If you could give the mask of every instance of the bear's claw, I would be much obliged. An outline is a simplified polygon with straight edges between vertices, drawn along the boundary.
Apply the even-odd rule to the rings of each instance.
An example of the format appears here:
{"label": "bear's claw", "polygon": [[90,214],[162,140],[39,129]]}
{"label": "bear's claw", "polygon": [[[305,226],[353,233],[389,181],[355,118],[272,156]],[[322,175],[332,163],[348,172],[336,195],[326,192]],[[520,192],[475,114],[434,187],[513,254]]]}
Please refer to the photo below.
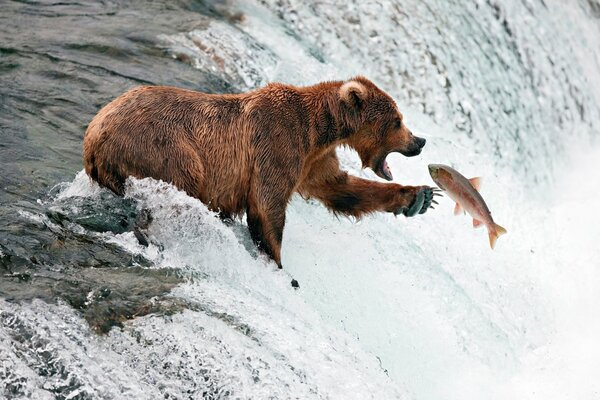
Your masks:
{"label": "bear's claw", "polygon": [[428,208],[432,207],[433,198],[434,194],[433,188],[429,187],[422,189],[422,192],[425,192],[425,198],[424,203],[420,211],[419,210],[419,214],[424,214],[427,210]]}
{"label": "bear's claw", "polygon": [[421,213],[422,209],[427,209],[423,207],[426,199],[425,191],[423,190],[419,190],[416,195],[415,198],[412,203],[409,207],[405,214],[406,217],[410,217],[414,216],[418,213]]}
{"label": "bear's claw", "polygon": [[433,208],[432,203],[438,204],[433,199],[435,194],[433,188],[426,186],[422,186],[418,191],[415,198],[411,204],[408,208],[404,207],[398,208],[394,213],[394,215],[402,214],[407,217],[412,217],[418,214],[424,214],[430,207]]}

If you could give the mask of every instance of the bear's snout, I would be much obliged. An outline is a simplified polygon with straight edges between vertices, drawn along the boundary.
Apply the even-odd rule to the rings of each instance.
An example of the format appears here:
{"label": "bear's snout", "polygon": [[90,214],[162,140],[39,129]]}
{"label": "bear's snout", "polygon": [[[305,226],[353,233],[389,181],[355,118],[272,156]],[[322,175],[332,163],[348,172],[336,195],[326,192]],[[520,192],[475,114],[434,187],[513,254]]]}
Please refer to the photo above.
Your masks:
{"label": "bear's snout", "polygon": [[403,155],[407,157],[411,157],[419,155],[421,152],[426,143],[426,139],[414,136],[413,137],[410,143],[407,147],[406,149],[400,151]]}

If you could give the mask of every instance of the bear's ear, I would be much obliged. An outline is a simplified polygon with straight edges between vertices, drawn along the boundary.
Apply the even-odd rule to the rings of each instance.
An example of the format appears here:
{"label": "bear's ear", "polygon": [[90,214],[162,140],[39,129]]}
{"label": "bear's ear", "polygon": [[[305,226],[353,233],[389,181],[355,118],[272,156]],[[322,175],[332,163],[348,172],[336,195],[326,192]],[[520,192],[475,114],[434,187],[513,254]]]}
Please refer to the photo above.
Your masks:
{"label": "bear's ear", "polygon": [[351,80],[346,82],[340,87],[339,92],[340,97],[342,101],[349,105],[352,109],[358,109],[361,107],[367,96],[367,91],[366,87],[362,84],[356,81]]}

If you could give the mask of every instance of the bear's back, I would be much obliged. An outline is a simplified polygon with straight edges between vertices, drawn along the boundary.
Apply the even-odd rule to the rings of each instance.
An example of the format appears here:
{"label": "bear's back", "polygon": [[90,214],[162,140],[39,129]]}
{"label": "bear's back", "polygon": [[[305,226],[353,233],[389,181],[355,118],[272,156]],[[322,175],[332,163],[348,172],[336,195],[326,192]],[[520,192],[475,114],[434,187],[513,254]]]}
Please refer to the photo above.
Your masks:
{"label": "bear's back", "polygon": [[89,176],[118,193],[123,193],[123,183],[129,175],[140,178],[150,177],[172,183],[190,195],[234,213],[239,213],[246,195],[242,193],[248,185],[251,153],[248,128],[244,122],[241,97],[236,95],[214,95],[171,87],[156,86],[135,88],[125,93],[104,107],[89,124],[84,140],[84,163]]}

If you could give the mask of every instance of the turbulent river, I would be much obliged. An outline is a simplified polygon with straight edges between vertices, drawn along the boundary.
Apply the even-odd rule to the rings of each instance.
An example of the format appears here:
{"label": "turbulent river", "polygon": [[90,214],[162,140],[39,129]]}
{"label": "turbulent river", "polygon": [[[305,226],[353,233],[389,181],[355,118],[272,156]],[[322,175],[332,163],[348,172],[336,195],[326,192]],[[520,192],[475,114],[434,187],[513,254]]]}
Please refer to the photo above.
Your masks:
{"label": "turbulent river", "polygon": [[[0,398],[13,399],[288,399],[600,399],[600,230],[598,162],[600,155],[600,4],[599,0],[331,1],[268,0],[228,1],[1,1],[0,6]],[[453,203],[445,197],[438,208],[411,220],[380,214],[357,221],[335,217],[318,202],[292,199],[283,240],[283,271],[254,250],[244,220],[226,226],[200,202],[162,182],[130,179],[124,199],[92,184],[82,170],[81,145],[87,124],[100,107],[127,89],[142,84],[172,85],[214,93],[240,92],[277,80],[299,85],[366,75],[395,98],[413,132],[429,140],[421,156],[409,159],[397,155],[388,159],[398,183],[430,184],[427,163],[448,163],[469,176],[484,176],[482,191],[497,221],[509,231],[491,252],[484,230],[472,230],[470,218],[452,216]],[[140,247],[131,229],[142,209],[150,209],[149,247]],[[356,153],[340,148],[344,168],[363,177],[378,179],[370,170],[361,170]],[[292,277],[301,283],[298,291],[289,286]]]}

